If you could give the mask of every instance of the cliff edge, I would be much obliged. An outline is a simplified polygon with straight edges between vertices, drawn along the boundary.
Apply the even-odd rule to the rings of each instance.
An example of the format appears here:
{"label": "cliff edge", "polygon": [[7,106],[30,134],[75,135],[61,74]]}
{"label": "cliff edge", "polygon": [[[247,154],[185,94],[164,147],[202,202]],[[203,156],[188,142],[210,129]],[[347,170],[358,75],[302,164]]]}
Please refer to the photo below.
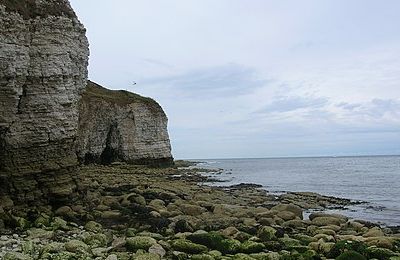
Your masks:
{"label": "cliff edge", "polygon": [[80,161],[84,163],[92,163],[109,164],[115,162],[125,162],[133,164],[147,164],[159,166],[169,166],[174,162],[171,153],[171,147],[167,129],[167,117],[159,104],[151,98],[146,98],[136,94],[121,90],[117,91],[107,89],[93,82],[89,81],[85,92],[83,93],[80,105],[79,126],[77,144],[77,154]]}
{"label": "cliff edge", "polygon": [[89,49],[84,27],[79,21],[67,0],[0,0],[0,195],[9,193],[14,201],[39,202],[38,198],[55,200],[62,199],[67,200],[74,190],[74,169],[78,165],[74,147],[78,125],[78,104],[81,93],[86,86]]}

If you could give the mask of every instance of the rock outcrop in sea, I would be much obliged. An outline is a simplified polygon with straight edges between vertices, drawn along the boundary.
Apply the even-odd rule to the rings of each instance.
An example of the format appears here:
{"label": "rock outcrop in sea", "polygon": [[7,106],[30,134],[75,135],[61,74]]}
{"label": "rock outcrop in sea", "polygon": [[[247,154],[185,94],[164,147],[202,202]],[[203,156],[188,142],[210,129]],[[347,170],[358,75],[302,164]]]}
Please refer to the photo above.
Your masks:
{"label": "rock outcrop in sea", "polygon": [[166,166],[172,165],[173,161],[167,127],[167,117],[160,105],[151,98],[146,98],[136,94],[121,90],[117,91],[113,90],[109,90],[95,83],[89,81],[86,90],[82,96],[80,107],[79,125],[77,147],[77,152],[79,160],[84,163],[90,163],[109,164],[115,162],[125,162],[135,164],[146,164]]}
{"label": "rock outcrop in sea", "polygon": [[74,147],[78,126],[78,104],[81,93],[86,88],[89,50],[84,27],[79,21],[67,0],[37,0],[23,1],[1,0],[0,5],[0,166],[0,193],[11,194],[13,200],[28,202],[37,202],[39,198],[68,199],[75,189],[74,180],[74,170],[77,165],[77,158]]}

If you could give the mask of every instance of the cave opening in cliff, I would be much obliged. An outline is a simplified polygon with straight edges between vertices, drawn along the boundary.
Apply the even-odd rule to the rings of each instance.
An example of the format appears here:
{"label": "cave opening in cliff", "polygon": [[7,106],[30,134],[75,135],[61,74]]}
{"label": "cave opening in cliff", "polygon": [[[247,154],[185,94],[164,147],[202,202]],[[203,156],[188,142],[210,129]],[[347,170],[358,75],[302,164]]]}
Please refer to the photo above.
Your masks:
{"label": "cave opening in cliff", "polygon": [[118,149],[119,145],[120,134],[118,129],[118,125],[116,124],[112,124],[109,129],[106,140],[105,147],[100,156],[100,163],[104,165],[108,165],[114,162],[122,160],[121,159],[120,154]]}

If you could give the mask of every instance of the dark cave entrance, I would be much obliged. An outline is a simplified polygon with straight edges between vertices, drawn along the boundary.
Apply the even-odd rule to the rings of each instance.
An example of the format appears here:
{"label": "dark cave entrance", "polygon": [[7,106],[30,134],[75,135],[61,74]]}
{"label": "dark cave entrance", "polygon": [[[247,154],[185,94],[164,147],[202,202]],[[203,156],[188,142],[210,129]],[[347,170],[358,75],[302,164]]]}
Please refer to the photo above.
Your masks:
{"label": "dark cave entrance", "polygon": [[108,165],[114,162],[121,161],[122,161],[122,157],[120,151],[120,134],[118,129],[117,124],[112,124],[109,129],[107,136],[106,142],[106,146],[100,156],[100,163],[104,165]]}

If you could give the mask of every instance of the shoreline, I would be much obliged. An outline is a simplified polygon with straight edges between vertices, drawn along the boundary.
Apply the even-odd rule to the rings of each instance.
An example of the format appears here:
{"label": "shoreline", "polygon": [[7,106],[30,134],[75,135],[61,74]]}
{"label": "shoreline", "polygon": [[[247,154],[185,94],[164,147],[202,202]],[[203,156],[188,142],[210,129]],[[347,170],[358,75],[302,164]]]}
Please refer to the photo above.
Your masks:
{"label": "shoreline", "polygon": [[[349,200],[351,202],[348,206],[328,209],[327,210],[332,213],[343,214],[355,219],[364,219],[378,224],[384,226],[392,228],[400,228],[400,223],[397,214],[399,210],[397,206],[386,203],[381,204],[379,200],[370,200],[359,196],[343,196],[343,189],[340,195],[336,191],[329,188],[329,192],[325,194],[321,189],[315,189],[309,185],[308,188],[303,185],[302,189],[298,189],[294,184],[289,182],[284,188],[281,184],[287,184],[282,182],[277,186],[270,183],[275,181],[270,178],[265,180],[261,175],[253,175],[249,169],[250,178],[243,177],[247,173],[244,167],[236,166],[236,161],[233,160],[234,163],[232,167],[229,163],[221,163],[225,160],[211,160],[210,161],[199,161],[196,167],[203,167],[210,171],[204,175],[217,180],[206,183],[211,186],[219,186],[234,185],[242,183],[257,184],[261,185],[261,188],[267,190],[270,194],[283,195],[281,194],[312,193],[316,193],[324,196]],[[286,158],[260,158],[261,160],[270,159],[288,159]],[[226,159],[226,161],[232,161],[232,159]],[[257,181],[257,176],[261,179]],[[214,168],[214,172],[210,170]],[[242,159],[245,161],[248,159]],[[328,157],[320,157],[324,158]]]}
{"label": "shoreline", "polygon": [[[385,259],[392,257],[400,257],[400,230],[392,230],[367,221],[351,220],[342,215],[315,212],[304,218],[304,211],[311,208],[323,209],[335,205],[344,206],[350,204],[349,200],[324,196],[314,193],[297,193],[274,195],[256,185],[246,184],[231,186],[225,188],[202,185],[210,179],[191,167],[181,167],[178,162],[177,167],[160,169],[125,165],[102,166],[94,165],[81,167],[79,173],[82,180],[80,184],[81,197],[78,201],[52,208],[48,205],[29,209],[22,207],[1,208],[0,215],[5,229],[0,226],[0,259],[68,259],[259,259],[333,259],[349,251],[356,251],[366,259],[372,258]],[[353,248],[356,243],[359,247]]]}

